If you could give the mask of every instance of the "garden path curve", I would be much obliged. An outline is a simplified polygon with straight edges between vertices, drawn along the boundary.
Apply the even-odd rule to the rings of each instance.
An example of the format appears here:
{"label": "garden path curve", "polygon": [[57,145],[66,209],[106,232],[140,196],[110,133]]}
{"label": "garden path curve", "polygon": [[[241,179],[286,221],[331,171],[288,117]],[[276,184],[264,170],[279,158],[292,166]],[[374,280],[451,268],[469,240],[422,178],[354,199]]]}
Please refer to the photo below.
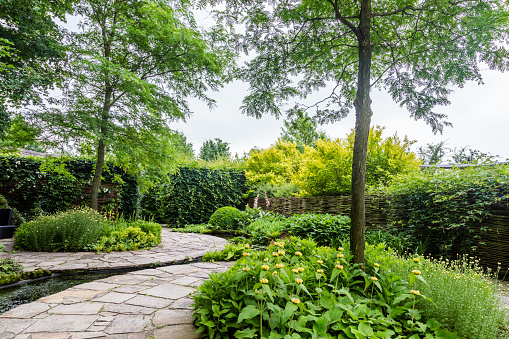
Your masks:
{"label": "garden path curve", "polygon": [[184,263],[201,258],[206,252],[223,249],[227,241],[221,238],[208,235],[172,232],[167,228],[162,228],[162,241],[158,246],[144,250],[104,253],[86,252],[77,252],[73,253],[65,252],[41,252],[13,251],[12,239],[0,239],[0,244],[4,245],[12,258],[22,264],[27,272],[39,268],[43,268],[55,272],[60,272],[80,270],[101,270],[149,267]]}
{"label": "garden path curve", "polygon": [[[206,252],[223,249],[227,241],[223,239],[207,235],[178,233],[163,228],[161,245],[148,250],[107,253],[80,252],[74,253],[54,253],[15,251],[11,255],[29,271],[40,267],[56,272],[80,270],[96,270],[153,267],[110,277],[75,286],[66,290],[17,307],[0,315],[0,339],[65,339],[71,338],[160,339],[188,339],[199,338],[191,318],[192,313],[190,296],[210,273],[226,271],[232,263],[209,263],[201,262],[186,264],[187,262],[200,259]],[[12,253],[12,240],[0,240],[7,250]]]}

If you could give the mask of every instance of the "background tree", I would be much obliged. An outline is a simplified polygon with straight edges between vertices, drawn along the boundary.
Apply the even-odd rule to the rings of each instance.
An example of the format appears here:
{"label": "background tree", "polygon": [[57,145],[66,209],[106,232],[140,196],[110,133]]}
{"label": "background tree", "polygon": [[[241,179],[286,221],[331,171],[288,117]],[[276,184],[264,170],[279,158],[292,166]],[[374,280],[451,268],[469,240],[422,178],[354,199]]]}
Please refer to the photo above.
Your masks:
{"label": "background tree", "polygon": [[9,108],[18,108],[28,104],[40,104],[47,90],[51,88],[60,81],[62,61],[65,57],[61,31],[55,23],[54,18],[65,20],[65,13],[70,12],[73,1],[25,0],[0,0],[0,139],[2,136],[1,132],[7,130],[10,121],[8,112]]}
{"label": "background tree", "polygon": [[[478,65],[483,62],[491,69],[507,69],[509,59],[504,38],[507,34],[508,17],[505,0],[466,0],[458,1],[410,0],[380,1],[365,0],[351,1],[327,0],[308,1],[278,0],[229,0],[226,9],[219,16],[228,23],[246,23],[245,31],[235,37],[245,51],[254,56],[239,73],[241,78],[249,82],[251,86],[250,94],[245,98],[242,108],[247,115],[258,117],[267,112],[281,116],[280,104],[292,97],[305,97],[311,92],[330,85],[331,92],[313,106],[317,111],[315,115],[320,122],[334,121],[343,117],[354,107],[356,116],[355,133],[352,167],[352,198],[351,249],[356,263],[364,264],[366,158],[372,113],[370,93],[373,87],[384,88],[396,102],[407,108],[411,117],[425,120],[436,132],[449,125],[444,115],[433,111],[435,106],[449,104],[450,86],[461,86],[468,80],[483,82]],[[222,0],[209,0],[216,4]]]}
{"label": "background tree", "polygon": [[200,153],[199,158],[203,160],[209,161],[213,161],[219,159],[220,157],[224,157],[228,158],[231,156],[229,148],[229,143],[225,142],[218,138],[213,139],[215,140],[210,139],[205,141],[200,149]]}
{"label": "background tree", "polygon": [[304,151],[304,145],[309,146],[315,146],[315,142],[319,139],[326,139],[327,137],[324,131],[317,129],[317,122],[310,117],[307,112],[299,109],[293,116],[291,120],[285,120],[281,135],[281,140],[284,140],[297,143],[297,148],[302,152]]}
{"label": "background tree", "polygon": [[173,148],[174,148],[176,153],[186,158],[193,159],[195,156],[192,143],[188,142],[187,143],[187,138],[182,132],[178,131],[171,136],[171,144]]}
{"label": "background tree", "polygon": [[215,102],[206,95],[208,89],[216,90],[224,80],[224,71],[229,62],[229,55],[225,48],[218,49],[213,42],[221,38],[220,31],[215,31],[209,36],[200,33],[193,19],[189,2],[147,1],[121,0],[117,1],[92,0],[79,2],[75,9],[75,14],[83,18],[79,32],[68,35],[68,64],[66,70],[68,74],[61,99],[53,101],[60,107],[45,111],[32,111],[30,115],[32,124],[41,124],[47,142],[59,145],[79,146],[81,153],[95,155],[96,163],[89,205],[96,210],[98,192],[106,157],[127,169],[157,176],[173,169],[170,122],[177,119],[184,119],[191,114],[186,99],[191,96],[205,101],[211,106]]}
{"label": "background tree", "polygon": [[418,152],[419,156],[422,160],[425,165],[434,165],[442,163],[446,154],[451,150],[446,147],[446,141],[442,141],[436,144],[429,143],[424,147],[419,147]]}

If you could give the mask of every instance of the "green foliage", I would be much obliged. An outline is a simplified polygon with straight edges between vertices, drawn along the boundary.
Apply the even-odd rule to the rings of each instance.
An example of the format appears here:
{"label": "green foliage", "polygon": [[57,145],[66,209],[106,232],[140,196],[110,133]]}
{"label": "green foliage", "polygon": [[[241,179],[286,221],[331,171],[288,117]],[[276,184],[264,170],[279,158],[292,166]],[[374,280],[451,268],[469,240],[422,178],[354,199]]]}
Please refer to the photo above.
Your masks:
{"label": "green foliage", "polygon": [[188,224],[195,224],[206,223],[214,212],[219,208],[225,206],[236,206],[240,207],[243,202],[242,197],[245,191],[245,176],[243,172],[235,169],[212,169],[196,167],[180,167],[177,173],[171,176],[169,183],[163,183],[148,193],[148,197],[143,201],[149,201],[144,206],[144,216],[153,216],[155,221],[178,227],[182,227]]}
{"label": "green foliage", "polygon": [[325,132],[317,129],[317,122],[308,116],[308,114],[302,110],[298,110],[291,116],[292,120],[285,120],[281,135],[281,140],[292,142],[297,144],[297,149],[302,152],[304,151],[304,145],[313,147],[317,139],[327,139]]}
{"label": "green foliage", "polygon": [[[344,139],[327,140],[323,139],[316,140],[313,147],[303,146],[303,153],[299,152],[296,144],[280,140],[268,149],[252,153],[247,162],[246,176],[249,181],[251,187],[258,191],[267,185],[281,188],[277,195],[285,195],[292,194],[298,186],[300,196],[319,196],[349,194],[351,189],[353,149],[355,136],[353,132]],[[397,174],[408,173],[419,169],[420,162],[413,153],[407,151],[413,143],[405,137],[402,141],[396,134],[386,138],[381,137],[384,128],[377,126],[370,129],[367,153],[366,177],[367,185],[374,187],[387,183]]]}
{"label": "green foliage", "polygon": [[99,239],[102,231],[101,218],[101,214],[89,209],[75,209],[46,216],[42,216],[36,219],[21,225],[16,229],[14,237],[14,245],[16,249],[34,251],[45,251],[49,252],[62,251],[77,251],[82,250]]}
{"label": "green foliage", "polygon": [[[385,245],[366,246],[367,266],[373,267],[373,263],[378,263],[383,271],[403,276],[414,270],[418,270],[419,275],[414,274],[415,288],[433,300],[433,303],[424,303],[419,306],[419,310],[423,317],[440,319],[446,329],[457,332],[459,337],[464,338],[488,339],[495,338],[503,338],[507,336],[499,332],[504,328],[505,311],[501,306],[497,288],[492,282],[490,274],[480,267],[477,260],[465,256],[455,261],[426,260],[419,256],[405,257],[397,256],[386,250]],[[419,280],[417,276],[422,276],[426,282]]]}
{"label": "green foliage", "polygon": [[[264,252],[255,252],[245,248],[241,259],[226,272],[213,275],[199,287],[194,297],[194,323],[205,338],[246,338],[250,337],[273,338],[298,338],[335,337],[364,338],[368,337],[393,338],[398,335],[409,338],[432,337],[456,338],[456,335],[440,328],[441,324],[436,319],[426,319],[421,316],[419,307],[430,300],[421,293],[412,294],[413,283],[399,275],[385,274],[378,267],[365,272],[349,262],[353,256],[342,251],[317,246],[312,242],[293,237],[289,241],[272,243]],[[411,277],[412,273],[407,272],[406,277]]]}
{"label": "green foliage", "polygon": [[71,11],[72,1],[24,0],[19,1],[7,0],[2,0],[0,8],[0,19],[3,23],[0,27],[0,76],[0,111],[7,107],[21,107],[28,104],[41,104],[43,95],[57,83],[61,81],[62,62],[65,58],[62,32],[53,20],[57,18],[65,21],[65,14]]}
{"label": "green foliage", "polygon": [[219,251],[209,252],[204,255],[202,259],[204,262],[227,261],[234,261],[239,259],[243,257],[245,253],[248,253],[252,243],[244,238],[234,238],[231,242],[227,244],[223,250]]}
{"label": "green foliage", "polygon": [[0,257],[0,274],[12,275],[13,274],[22,274],[24,269],[24,267],[10,256]]}
{"label": "green foliage", "polygon": [[300,187],[294,183],[287,183],[283,184],[275,185],[268,183],[263,184],[259,184],[253,185],[251,191],[247,193],[251,197],[259,196],[264,197],[265,195],[269,198],[293,197],[298,195],[300,191]]}
{"label": "green foliage", "polygon": [[216,228],[225,230],[230,229],[238,229],[240,224],[242,224],[244,217],[240,210],[234,207],[229,206],[225,206],[216,210],[212,215],[209,220],[208,224]]}
{"label": "green foliage", "polygon": [[126,227],[115,227],[105,233],[108,235],[103,235],[91,248],[91,250],[108,252],[115,251],[131,251],[143,248],[149,248],[158,245],[161,240],[159,232],[159,239],[154,233],[147,233],[138,227],[128,226]]}
{"label": "green foliage", "polygon": [[482,233],[489,231],[481,222],[490,216],[490,206],[495,206],[499,204],[506,204],[509,198],[509,187],[506,183],[509,179],[509,166],[481,166],[462,169],[441,170],[433,169],[420,172],[414,172],[399,178],[383,191],[392,196],[390,200],[391,204],[390,213],[393,220],[399,221],[395,226],[401,225],[409,229],[412,240],[425,242],[428,238],[433,240],[434,246],[439,256],[454,257],[458,253],[473,253],[482,239]]}
{"label": "green foliage", "polygon": [[[52,213],[66,210],[85,199],[81,195],[81,189],[91,182],[94,165],[93,161],[85,159],[59,158],[43,158],[11,156],[7,157],[0,157],[0,183],[4,184],[13,183],[6,197],[12,207],[18,209],[26,218],[31,218],[43,212]],[[137,179],[122,168],[108,164],[107,170],[103,172],[104,182],[119,184],[119,213],[128,216],[137,216],[139,205],[139,192]]]}
{"label": "green foliage", "polygon": [[213,140],[206,140],[203,144],[200,150],[199,158],[206,161],[213,161],[223,157],[228,159],[231,155],[229,149],[229,144],[220,139],[216,138]]}
{"label": "green foliage", "polygon": [[333,246],[348,238],[350,233],[350,218],[347,216],[335,216],[327,214],[305,214],[301,215],[295,215],[292,217],[285,220],[288,230],[292,235],[303,238],[310,238],[321,246]]}
{"label": "green foliage", "polygon": [[252,241],[257,244],[264,245],[268,244],[272,240],[279,239],[283,232],[287,230],[287,223],[283,220],[275,220],[272,218],[260,218],[242,228],[251,236]]}

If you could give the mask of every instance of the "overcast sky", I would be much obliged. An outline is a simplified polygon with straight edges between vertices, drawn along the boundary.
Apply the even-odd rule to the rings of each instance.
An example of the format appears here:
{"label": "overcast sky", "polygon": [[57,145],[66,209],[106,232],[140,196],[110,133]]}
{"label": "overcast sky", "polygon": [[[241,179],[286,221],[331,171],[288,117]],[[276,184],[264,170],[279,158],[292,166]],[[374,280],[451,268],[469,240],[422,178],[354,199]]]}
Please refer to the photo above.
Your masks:
{"label": "overcast sky", "polygon": [[[388,94],[377,90],[372,90],[372,125],[386,126],[384,136],[387,137],[397,132],[400,137],[408,136],[412,140],[416,140],[413,150],[428,143],[437,143],[445,140],[450,148],[468,146],[474,149],[500,156],[500,160],[509,159],[509,73],[502,73],[488,70],[487,66],[482,72],[485,84],[469,83],[463,88],[457,88],[450,97],[451,105],[443,107],[437,107],[436,112],[447,114],[453,126],[445,128],[442,134],[433,134],[430,127],[423,122],[411,119],[408,112],[394,103]],[[209,93],[217,102],[217,107],[211,110],[202,102],[190,98],[191,108],[194,113],[186,122],[173,123],[172,128],[184,133],[197,154],[204,141],[217,138],[229,143],[231,152],[240,156],[254,147],[266,148],[275,142],[280,135],[283,119],[277,120],[272,116],[268,115],[259,120],[241,114],[240,108],[243,99],[248,93],[249,85],[238,81],[226,85],[220,91]],[[344,138],[354,126],[354,111],[342,121],[320,127],[332,138]],[[200,26],[209,26],[213,21],[211,17],[200,12],[195,16]],[[75,30],[78,18],[69,18],[66,27]],[[292,107],[295,102],[289,102],[288,107]]]}

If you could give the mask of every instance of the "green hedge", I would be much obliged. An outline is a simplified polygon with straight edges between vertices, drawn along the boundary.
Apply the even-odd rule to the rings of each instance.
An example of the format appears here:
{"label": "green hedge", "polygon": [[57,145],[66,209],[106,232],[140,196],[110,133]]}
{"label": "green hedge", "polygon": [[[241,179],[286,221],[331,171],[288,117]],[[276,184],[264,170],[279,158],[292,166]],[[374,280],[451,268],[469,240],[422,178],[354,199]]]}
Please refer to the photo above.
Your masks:
{"label": "green hedge", "polygon": [[[61,162],[57,159],[49,158],[21,157],[11,157],[1,156],[0,161],[0,185],[4,186],[7,182],[15,183],[14,188],[3,193],[12,207],[17,209],[26,217],[30,219],[41,211],[52,213],[67,210],[82,198],[88,198],[81,196],[82,189],[91,183],[93,175],[94,161],[83,159],[68,159]],[[136,178],[130,175],[120,168],[109,164],[108,169],[103,172],[103,183],[121,182],[119,196],[119,212],[127,216],[137,216],[140,197]]]}
{"label": "green hedge", "polygon": [[491,208],[497,206],[506,207],[509,203],[509,166],[495,166],[479,166],[462,169],[439,170],[433,169],[421,172],[416,172],[396,179],[390,187],[384,191],[391,195],[389,212],[394,226],[407,230],[416,247],[419,244],[432,243],[434,248],[429,248],[434,255],[455,258],[457,254],[474,254],[483,233],[490,230],[482,223],[491,216]]}
{"label": "green hedge", "polygon": [[234,169],[215,169],[203,168],[181,167],[170,179],[169,183],[162,183],[146,193],[142,201],[142,216],[151,218],[155,221],[181,227],[190,224],[197,224],[206,223],[214,212],[219,208],[225,206],[241,207],[243,203],[242,195],[246,192],[246,179],[243,171]]}

